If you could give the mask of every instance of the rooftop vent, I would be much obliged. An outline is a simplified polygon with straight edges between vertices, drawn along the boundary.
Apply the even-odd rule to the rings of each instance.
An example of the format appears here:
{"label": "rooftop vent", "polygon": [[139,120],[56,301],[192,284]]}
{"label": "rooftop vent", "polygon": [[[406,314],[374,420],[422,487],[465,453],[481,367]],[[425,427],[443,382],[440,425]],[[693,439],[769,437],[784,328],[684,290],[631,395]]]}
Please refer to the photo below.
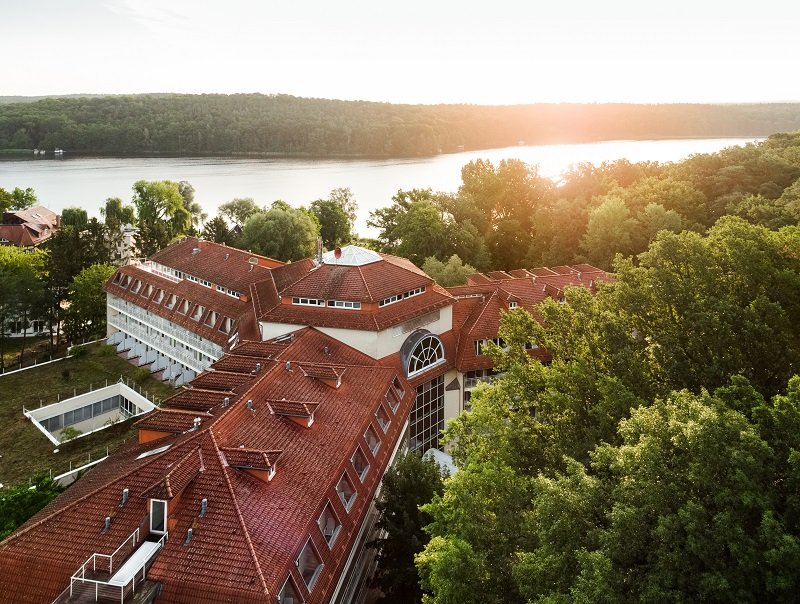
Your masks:
{"label": "rooftop vent", "polygon": [[199,429],[200,426],[202,421],[200,417],[195,417],[193,421],[193,429],[195,430]]}
{"label": "rooftop vent", "polygon": [[262,364],[259,362],[260,363],[256,363],[256,365],[255,369],[256,373],[260,372],[262,368]]}
{"label": "rooftop vent", "polygon": [[124,488],[122,492],[122,500],[120,505],[123,506],[127,503],[129,496],[129,490],[128,488]]}
{"label": "rooftop vent", "polygon": [[193,528],[189,527],[187,531],[187,535],[185,540],[183,544],[185,546],[189,544],[192,540],[193,536]]}
{"label": "rooftop vent", "polygon": [[192,249],[192,255],[196,255],[200,253],[200,248],[196,247]]}
{"label": "rooftop vent", "polygon": [[254,265],[258,264],[258,259],[255,257],[250,257],[248,261],[250,264]]}
{"label": "rooftop vent", "polygon": [[253,401],[252,399],[248,399],[246,405],[248,410],[253,410]]}
{"label": "rooftop vent", "polygon": [[285,366],[286,371],[290,372],[294,371],[292,370],[291,361],[286,361]]}
{"label": "rooftop vent", "polygon": [[223,407],[227,407],[230,403],[230,397],[225,397],[223,400],[222,405]]}
{"label": "rooftop vent", "polygon": [[205,516],[207,512],[208,508],[208,502],[207,498],[203,498],[201,502],[201,510],[199,515],[201,518]]}
{"label": "rooftop vent", "polygon": [[327,345],[323,347],[323,354],[328,355],[332,354],[331,353],[331,350],[329,346]]}
{"label": "rooftop vent", "polygon": [[104,527],[101,532],[104,534],[107,533],[111,526],[111,516],[106,516],[105,519]]}

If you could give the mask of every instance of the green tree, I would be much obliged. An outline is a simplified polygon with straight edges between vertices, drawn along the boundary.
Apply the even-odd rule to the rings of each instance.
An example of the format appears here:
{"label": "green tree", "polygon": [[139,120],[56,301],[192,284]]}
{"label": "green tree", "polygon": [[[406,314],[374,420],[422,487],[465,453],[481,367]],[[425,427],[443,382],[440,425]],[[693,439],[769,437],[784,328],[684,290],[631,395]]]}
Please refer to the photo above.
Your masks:
{"label": "green tree", "polygon": [[313,201],[310,205],[310,208],[318,220],[320,225],[320,233],[324,246],[328,249],[332,249],[338,245],[344,245],[350,242],[352,238],[350,220],[347,214],[340,204],[336,201],[332,199],[321,199]]}
{"label": "green tree", "polygon": [[32,484],[24,483],[0,490],[0,541],[11,534],[14,530],[37,512],[65,489],[48,477],[41,475],[34,478]]}
{"label": "green tree", "polygon": [[28,251],[12,246],[0,246],[0,367],[4,366],[2,356],[10,322],[21,322],[23,329],[22,345],[20,359],[21,365],[26,345],[26,331],[32,318],[44,318],[47,314],[47,306],[45,302],[45,291],[43,280],[45,273],[46,251],[39,249]]}
{"label": "green tree", "polygon": [[345,187],[333,189],[330,193],[328,199],[340,207],[347,217],[348,221],[348,225],[351,232],[353,231],[357,214],[357,210],[358,206],[355,198],[350,188]]}
{"label": "green tree", "polygon": [[474,268],[468,264],[464,264],[460,258],[454,254],[445,262],[440,261],[434,257],[430,257],[426,258],[422,266],[423,271],[436,281],[440,285],[444,287],[448,287],[465,284],[469,275],[477,272]]}
{"label": "green tree", "polygon": [[596,208],[589,213],[588,223],[586,232],[581,242],[581,247],[586,253],[589,262],[603,269],[609,269],[615,254],[620,253],[628,256],[633,250],[633,244],[637,226],[636,220],[631,215],[623,200],[613,196],[609,196]]}
{"label": "green tree", "polygon": [[256,204],[252,198],[234,198],[233,200],[224,203],[219,206],[218,211],[220,215],[226,218],[233,224],[241,228],[252,215],[262,211],[262,209]]}
{"label": "green tree", "polygon": [[69,207],[62,210],[61,218],[62,226],[73,226],[79,231],[85,229],[88,222],[88,215],[85,209],[78,207]]}
{"label": "green tree", "polygon": [[250,250],[255,253],[284,261],[292,261],[314,256],[318,234],[318,226],[308,214],[298,209],[278,205],[267,211],[254,214],[245,223],[241,237],[236,245],[241,248]]}
{"label": "green tree", "polygon": [[66,312],[64,330],[68,338],[73,341],[82,338],[93,336],[99,336],[105,334],[106,304],[106,295],[102,288],[105,283],[115,272],[115,267],[108,264],[94,264],[82,270],[74,277],[71,285],[69,299],[69,306]]}
{"label": "green tree", "polygon": [[139,233],[139,246],[143,256],[150,256],[167,245],[175,237],[186,233],[192,227],[192,212],[185,207],[185,200],[177,183],[170,181],[147,181],[141,180],[134,183],[133,188],[134,193],[132,202],[136,210]]}
{"label": "green tree", "polygon": [[233,242],[233,237],[225,220],[222,216],[216,216],[205,223],[202,233],[204,239],[218,243],[229,245]]}
{"label": "green tree", "polygon": [[379,516],[376,526],[380,531],[385,531],[385,535],[370,542],[369,546],[378,549],[378,567],[373,581],[375,586],[380,588],[383,595],[380,601],[389,604],[405,604],[421,601],[422,594],[413,557],[422,550],[429,539],[422,527],[430,522],[430,517],[420,510],[420,506],[431,501],[434,495],[442,493],[443,487],[441,471],[434,460],[415,453],[408,453],[398,458],[382,478],[382,490],[376,506]]}
{"label": "green tree", "polygon": [[18,186],[12,191],[8,191],[0,187],[0,217],[5,212],[12,210],[23,210],[32,206],[37,202],[37,198],[33,189],[31,188],[22,189]]}

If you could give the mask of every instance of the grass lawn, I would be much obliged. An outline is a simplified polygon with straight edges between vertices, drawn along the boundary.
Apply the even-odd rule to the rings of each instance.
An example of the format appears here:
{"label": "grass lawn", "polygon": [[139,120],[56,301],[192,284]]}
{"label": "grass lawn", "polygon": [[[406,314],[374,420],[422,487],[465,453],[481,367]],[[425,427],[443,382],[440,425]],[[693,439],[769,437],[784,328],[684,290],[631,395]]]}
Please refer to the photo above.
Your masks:
{"label": "grass lawn", "polygon": [[[106,448],[113,451],[135,435],[131,419],[103,430],[60,445],[58,453],[53,453],[55,446],[22,414],[22,407],[32,409],[55,402],[58,397],[62,399],[88,391],[90,384],[96,389],[117,380],[122,376],[135,380],[137,368],[115,354],[108,354],[103,344],[88,345],[86,355],[0,376],[0,483],[6,486],[26,481],[38,472],[60,474],[70,469],[70,462],[76,467],[105,455]],[[161,401],[175,392],[173,388],[148,377],[140,386]]]}

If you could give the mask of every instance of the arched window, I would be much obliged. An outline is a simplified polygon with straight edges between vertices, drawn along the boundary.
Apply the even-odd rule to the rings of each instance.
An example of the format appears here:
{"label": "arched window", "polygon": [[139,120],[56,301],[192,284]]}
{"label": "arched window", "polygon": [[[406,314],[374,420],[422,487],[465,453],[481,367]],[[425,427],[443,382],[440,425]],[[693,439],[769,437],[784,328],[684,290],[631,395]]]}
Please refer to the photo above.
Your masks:
{"label": "arched window", "polygon": [[435,335],[425,330],[420,330],[411,334],[404,344],[402,348],[410,351],[405,359],[406,373],[408,377],[416,375],[434,366],[444,362],[444,348],[440,339]]}

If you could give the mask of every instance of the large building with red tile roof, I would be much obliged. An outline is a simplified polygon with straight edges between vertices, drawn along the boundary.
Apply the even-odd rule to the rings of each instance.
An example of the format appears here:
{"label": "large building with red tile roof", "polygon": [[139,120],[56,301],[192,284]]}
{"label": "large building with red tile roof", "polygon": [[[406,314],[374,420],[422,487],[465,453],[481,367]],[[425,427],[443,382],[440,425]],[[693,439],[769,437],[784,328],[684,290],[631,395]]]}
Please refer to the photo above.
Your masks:
{"label": "large building with red tile roof", "polygon": [[[609,276],[589,265],[475,274],[465,286],[444,289],[407,260],[351,246],[304,261],[286,264],[189,237],[159,252],[147,262],[121,268],[107,283],[109,338],[125,356],[183,387],[137,425],[139,441],[103,462],[0,545],[0,563],[14,602],[90,601],[100,592],[123,602],[133,593],[142,602],[275,602],[284,603],[360,602],[373,564],[373,551],[362,546],[371,535],[381,477],[398,451],[437,449],[445,421],[468,408],[471,388],[494,375],[485,342],[496,341],[501,314],[519,307],[531,310],[546,297],[561,299],[570,284],[594,289]],[[546,360],[546,352],[532,348],[530,353]]]}

